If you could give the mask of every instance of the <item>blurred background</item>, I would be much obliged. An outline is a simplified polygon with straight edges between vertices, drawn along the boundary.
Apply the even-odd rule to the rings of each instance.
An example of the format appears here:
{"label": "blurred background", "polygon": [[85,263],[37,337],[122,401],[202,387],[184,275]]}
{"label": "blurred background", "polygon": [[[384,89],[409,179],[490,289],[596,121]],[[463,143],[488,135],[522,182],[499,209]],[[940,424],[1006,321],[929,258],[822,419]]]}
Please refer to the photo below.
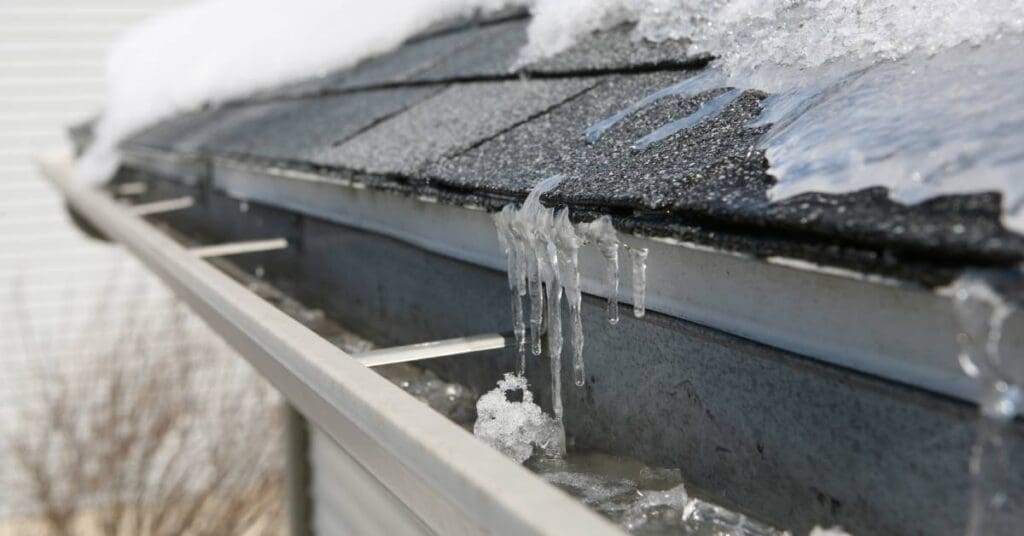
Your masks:
{"label": "blurred background", "polygon": [[129,25],[183,2],[167,0],[0,0],[0,483],[0,534],[88,534],[277,533],[281,531],[281,453],[279,400],[261,380],[133,258],[117,246],[86,237],[71,221],[58,194],[40,177],[32,158],[41,152],[67,146],[67,129],[98,114],[103,102],[105,58],[108,47]]}

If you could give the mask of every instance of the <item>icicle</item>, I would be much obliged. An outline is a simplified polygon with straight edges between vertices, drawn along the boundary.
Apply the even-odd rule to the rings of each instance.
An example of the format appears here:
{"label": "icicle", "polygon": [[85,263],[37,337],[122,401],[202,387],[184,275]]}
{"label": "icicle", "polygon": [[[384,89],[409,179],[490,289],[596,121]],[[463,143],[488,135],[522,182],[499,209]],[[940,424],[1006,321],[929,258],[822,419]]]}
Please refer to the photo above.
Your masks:
{"label": "icicle", "polygon": [[1006,507],[1007,476],[1011,471],[1005,444],[1005,438],[1009,425],[1019,412],[1022,400],[1021,379],[1015,376],[1012,366],[1008,368],[999,353],[1005,321],[1014,311],[982,276],[968,275],[954,283],[954,303],[960,328],[957,338],[960,348],[960,363],[966,374],[980,380],[984,391],[979,404],[979,421],[970,461],[971,497],[967,532],[967,536],[979,536],[990,533],[992,527],[999,526],[1009,513]]}
{"label": "icicle", "polygon": [[560,267],[562,284],[565,290],[566,297],[569,307],[570,329],[574,384],[579,387],[585,384],[585,374],[583,356],[583,348],[584,340],[582,326],[581,311],[582,295],[579,285],[578,249],[580,241],[569,219],[568,210],[561,210],[555,219],[555,240],[561,262]]}
{"label": "icicle", "polygon": [[605,293],[607,297],[607,317],[609,324],[616,325],[619,321],[618,306],[619,276],[619,258],[618,254],[619,244],[618,236],[609,216],[603,216],[581,227],[584,231],[587,238],[594,242],[596,246],[606,261],[606,280]]}
{"label": "icicle", "polygon": [[[608,321],[613,324],[618,323],[619,261],[619,239],[610,218],[606,216],[574,227],[570,220],[568,210],[555,211],[540,204],[540,196],[558,184],[560,177],[556,176],[541,182],[531,192],[519,210],[510,204],[494,217],[500,242],[508,258],[510,288],[513,295],[512,306],[520,375],[525,369],[525,328],[522,297],[530,295],[530,346],[533,353],[539,355],[542,351],[542,335],[546,317],[547,337],[552,369],[553,411],[561,419],[560,377],[564,335],[560,310],[563,293],[568,304],[574,385],[583,386],[586,378],[583,354],[584,340],[581,309],[582,305],[578,253],[581,243],[593,243],[605,259],[605,293],[608,298]],[[646,249],[628,249],[633,270],[635,315],[643,316],[644,306]]]}
{"label": "icicle", "polygon": [[528,278],[528,288],[530,300],[530,331],[531,351],[533,355],[538,356],[542,353],[541,334],[543,326],[543,314],[544,310],[543,289],[542,282],[540,276],[540,268],[537,256],[533,247],[527,252],[529,265]]}
{"label": "icicle", "polygon": [[513,322],[513,331],[515,339],[518,358],[517,365],[517,373],[522,376],[525,372],[525,325],[523,317],[522,299],[525,292],[525,271],[522,266],[523,258],[519,239],[516,235],[513,223],[515,216],[515,208],[511,205],[507,205],[500,213],[495,216],[495,222],[498,233],[499,242],[507,258],[508,266],[508,282],[510,290]]}
{"label": "icicle", "polygon": [[648,248],[636,248],[627,246],[631,258],[632,270],[633,312],[634,317],[638,318],[642,318],[645,314],[646,274],[646,264],[648,253]]}
{"label": "icicle", "polygon": [[560,443],[564,452],[565,438],[562,395],[561,390],[561,377],[563,338],[561,320],[561,308],[562,286],[560,282],[558,253],[555,244],[549,241],[546,247],[552,279],[546,283],[548,311],[548,348],[550,360],[552,399],[552,410],[557,427],[560,431],[561,437]]}

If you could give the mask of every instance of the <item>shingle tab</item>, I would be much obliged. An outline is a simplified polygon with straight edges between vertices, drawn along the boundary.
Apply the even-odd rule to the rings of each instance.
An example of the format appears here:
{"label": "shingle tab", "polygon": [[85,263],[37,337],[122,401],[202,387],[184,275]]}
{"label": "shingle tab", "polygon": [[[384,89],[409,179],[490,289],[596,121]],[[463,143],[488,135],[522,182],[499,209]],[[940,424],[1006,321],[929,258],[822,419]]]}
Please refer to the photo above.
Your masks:
{"label": "shingle tab", "polygon": [[333,145],[341,143],[377,122],[403,110],[442,90],[439,86],[387,89],[353,94],[312,99],[288,100],[224,108],[214,111],[189,115],[163,124],[137,138],[136,143],[187,152],[244,155],[265,158],[298,161],[309,160]]}
{"label": "shingle tab", "polygon": [[531,73],[583,73],[639,71],[653,69],[674,69],[693,68],[709,61],[710,56],[703,53],[695,53],[690,50],[690,42],[686,40],[668,40],[656,43],[633,37],[631,25],[621,25],[616,27],[585,37],[566,51],[524,66],[524,70]]}
{"label": "shingle tab", "polygon": [[384,121],[336,148],[328,148],[314,158],[315,163],[346,168],[369,173],[415,176],[423,166],[444,156],[464,150],[537,115],[592,86],[596,81],[589,79],[533,81],[483,82],[456,85],[394,117]]}

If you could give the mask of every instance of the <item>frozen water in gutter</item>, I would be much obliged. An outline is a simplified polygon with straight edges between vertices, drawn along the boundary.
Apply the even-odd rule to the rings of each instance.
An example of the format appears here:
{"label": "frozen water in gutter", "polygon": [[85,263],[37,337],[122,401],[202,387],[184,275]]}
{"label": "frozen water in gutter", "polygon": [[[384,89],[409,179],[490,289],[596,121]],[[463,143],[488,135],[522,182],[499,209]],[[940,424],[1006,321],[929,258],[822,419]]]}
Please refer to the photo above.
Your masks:
{"label": "frozen water in gutter", "polygon": [[992,529],[1006,523],[1013,527],[1014,521],[1008,519],[1008,476],[1011,470],[1006,444],[1006,435],[1011,424],[1020,413],[1024,380],[1024,366],[1019,355],[1003,355],[1002,344],[1005,321],[1018,310],[1008,303],[985,276],[980,274],[967,274],[953,284],[953,294],[956,314],[960,330],[956,338],[960,346],[959,360],[961,367],[967,375],[978,380],[982,389],[975,442],[972,448],[969,468],[971,485],[970,506],[967,536],[979,536],[996,532]]}
{"label": "frozen water in gutter", "polygon": [[641,535],[686,534],[723,534],[753,536],[781,536],[789,533],[778,530],[738,512],[729,510],[689,494],[684,484],[679,470],[650,467],[633,460],[592,451],[570,452],[567,458],[532,457],[525,465],[548,482],[569,493],[631,533]]}

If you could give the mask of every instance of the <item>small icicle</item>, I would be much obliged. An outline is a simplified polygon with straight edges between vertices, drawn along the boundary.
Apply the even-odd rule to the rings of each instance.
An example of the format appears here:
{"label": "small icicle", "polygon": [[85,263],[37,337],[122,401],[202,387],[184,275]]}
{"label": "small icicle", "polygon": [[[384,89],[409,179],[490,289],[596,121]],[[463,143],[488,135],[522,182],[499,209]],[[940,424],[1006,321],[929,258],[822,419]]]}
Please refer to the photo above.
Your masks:
{"label": "small icicle", "polygon": [[528,289],[530,300],[530,331],[531,351],[533,355],[537,356],[541,355],[542,351],[541,335],[543,327],[543,318],[544,308],[543,287],[540,275],[540,269],[537,256],[533,247],[527,252],[529,265],[528,278]]}
{"label": "small icicle", "polygon": [[581,310],[582,296],[579,283],[580,277],[578,262],[578,250],[580,241],[569,219],[568,210],[561,210],[555,218],[555,240],[560,260],[560,276],[565,292],[569,308],[570,330],[574,384],[578,387],[583,386],[585,382],[585,373],[583,355],[583,348],[584,340],[582,327]]}
{"label": "small icicle", "polygon": [[550,365],[552,397],[552,410],[556,424],[560,431],[561,438],[560,443],[564,449],[565,437],[561,388],[561,378],[563,338],[561,320],[561,309],[562,287],[560,281],[558,253],[555,244],[549,241],[546,248],[548,255],[548,261],[551,272],[551,280],[546,283],[548,311],[548,349],[550,360]]}
{"label": "small icicle", "polygon": [[513,222],[513,229],[521,238],[527,269],[527,288],[530,298],[530,336],[532,353],[539,356],[542,351],[541,335],[543,327],[544,303],[541,275],[541,264],[545,263],[543,250],[538,251],[540,242],[538,242],[538,219],[543,212],[548,211],[540,202],[540,196],[558,185],[561,180],[561,175],[555,175],[542,181],[530,192],[521,209],[516,212]]}
{"label": "small icicle", "polygon": [[1004,362],[1000,352],[1004,324],[1014,310],[983,276],[971,274],[963,277],[954,284],[954,304],[960,328],[957,338],[960,348],[960,363],[966,374],[981,381],[983,391],[979,406],[979,417],[975,442],[972,448],[969,467],[971,483],[970,508],[966,535],[979,536],[991,533],[992,529],[1007,521],[1006,493],[1009,486],[1007,475],[1011,474],[1005,439],[1010,424],[1020,411],[1022,400],[1022,379],[1015,373],[1015,369]]}
{"label": "small icicle", "polygon": [[512,205],[508,205],[494,217],[498,234],[499,242],[507,258],[508,268],[508,281],[512,306],[513,330],[517,352],[517,372],[521,377],[525,372],[525,325],[523,317],[522,299],[525,292],[525,271],[522,266],[522,256],[520,241],[516,235],[513,223],[515,216],[515,209]]}
{"label": "small icicle", "polygon": [[619,243],[618,236],[609,216],[601,216],[583,227],[587,238],[594,242],[596,246],[606,261],[606,281],[605,292],[608,300],[607,305],[607,318],[609,323],[613,325],[617,324],[619,320],[618,307],[619,277]]}
{"label": "small icicle", "polygon": [[633,310],[633,314],[635,318],[642,318],[645,314],[646,274],[646,264],[648,253],[648,248],[643,248],[627,247],[631,258],[632,270]]}

